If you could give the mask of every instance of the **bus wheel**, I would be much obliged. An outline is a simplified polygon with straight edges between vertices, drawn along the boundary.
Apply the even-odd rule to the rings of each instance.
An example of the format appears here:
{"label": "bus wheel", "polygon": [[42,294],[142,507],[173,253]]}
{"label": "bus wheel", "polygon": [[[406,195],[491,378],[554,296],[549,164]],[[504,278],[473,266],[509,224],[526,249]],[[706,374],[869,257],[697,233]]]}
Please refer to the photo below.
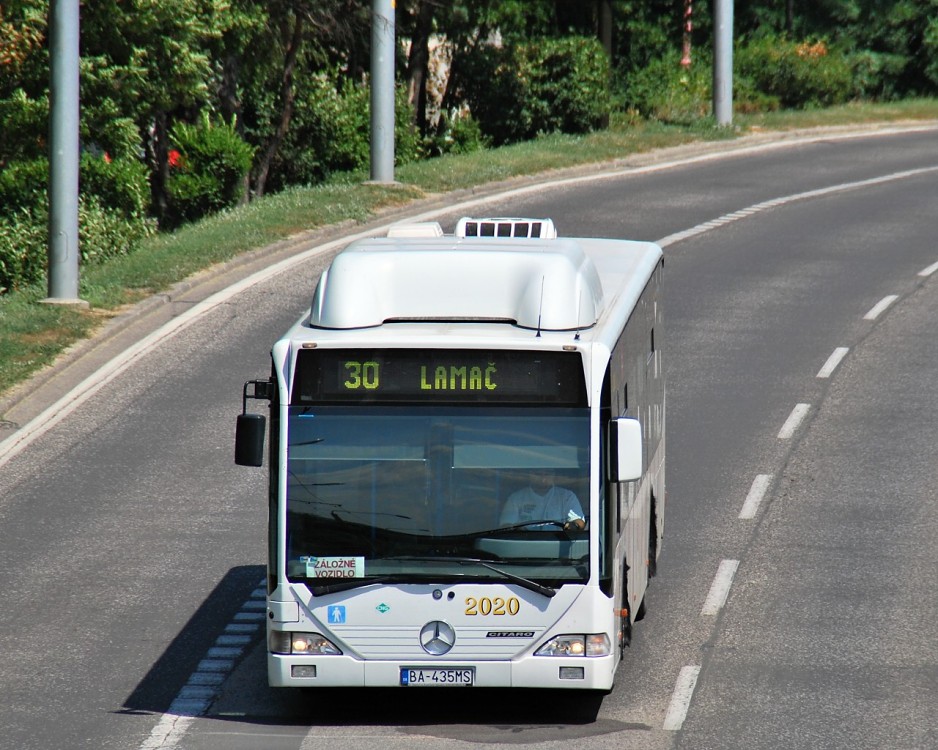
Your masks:
{"label": "bus wheel", "polygon": [[649,533],[649,540],[647,569],[648,579],[652,578],[656,575],[657,559],[657,546],[658,542],[657,531],[657,522],[654,498],[652,494],[651,503]]}
{"label": "bus wheel", "polygon": [[622,610],[623,614],[620,614],[619,621],[619,643],[620,653],[623,657],[625,649],[629,647],[631,642],[632,628],[632,622],[627,610]]}

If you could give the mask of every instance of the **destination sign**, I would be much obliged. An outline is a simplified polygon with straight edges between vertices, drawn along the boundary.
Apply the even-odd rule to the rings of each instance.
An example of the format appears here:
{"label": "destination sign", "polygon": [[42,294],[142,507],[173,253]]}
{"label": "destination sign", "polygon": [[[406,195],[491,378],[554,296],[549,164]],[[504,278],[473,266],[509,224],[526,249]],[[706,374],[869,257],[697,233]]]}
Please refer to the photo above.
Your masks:
{"label": "destination sign", "polygon": [[423,350],[401,349],[361,350],[337,349],[303,349],[298,354],[291,404],[298,405],[314,403],[446,403],[505,402],[519,404],[549,403],[573,406],[586,405],[585,385],[581,357],[575,352],[480,350]]}

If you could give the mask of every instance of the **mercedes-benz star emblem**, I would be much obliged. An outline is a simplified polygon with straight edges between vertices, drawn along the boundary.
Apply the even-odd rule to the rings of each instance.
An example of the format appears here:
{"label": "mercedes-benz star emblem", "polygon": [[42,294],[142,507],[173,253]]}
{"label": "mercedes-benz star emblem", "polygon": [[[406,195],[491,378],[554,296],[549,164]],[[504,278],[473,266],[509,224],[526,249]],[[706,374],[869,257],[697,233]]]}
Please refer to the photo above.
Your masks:
{"label": "mercedes-benz star emblem", "polygon": [[455,631],[450,625],[442,621],[430,621],[420,630],[420,642],[423,649],[428,653],[432,655],[441,655],[450,651],[453,647],[455,643]]}

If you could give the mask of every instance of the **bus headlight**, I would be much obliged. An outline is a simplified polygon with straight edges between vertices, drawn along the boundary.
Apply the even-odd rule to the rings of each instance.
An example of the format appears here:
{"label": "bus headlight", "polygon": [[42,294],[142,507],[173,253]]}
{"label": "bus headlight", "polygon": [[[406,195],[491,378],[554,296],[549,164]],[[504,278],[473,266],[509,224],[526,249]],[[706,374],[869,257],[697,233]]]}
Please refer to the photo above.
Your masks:
{"label": "bus headlight", "polygon": [[339,655],[343,652],[332,642],[318,633],[297,633],[278,631],[271,631],[269,639],[269,648],[271,653],[280,654],[303,655]]}
{"label": "bus headlight", "polygon": [[598,634],[575,634],[555,636],[536,651],[534,655],[555,656],[585,656],[589,657],[606,656],[611,653],[611,643],[609,637],[604,633]]}

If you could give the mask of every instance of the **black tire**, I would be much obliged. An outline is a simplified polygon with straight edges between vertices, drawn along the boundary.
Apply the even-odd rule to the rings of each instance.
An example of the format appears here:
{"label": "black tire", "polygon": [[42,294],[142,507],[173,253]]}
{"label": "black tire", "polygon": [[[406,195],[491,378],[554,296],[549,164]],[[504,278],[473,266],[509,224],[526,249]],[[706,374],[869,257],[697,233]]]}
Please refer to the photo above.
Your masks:
{"label": "black tire", "polygon": [[629,616],[620,617],[621,623],[621,635],[619,641],[620,653],[624,658],[625,649],[629,647],[631,643],[632,631],[632,622]]}
{"label": "black tire", "polygon": [[638,608],[635,615],[635,621],[643,620],[646,614],[646,610],[645,597],[644,597]]}
{"label": "black tire", "polygon": [[654,497],[652,494],[651,503],[649,534],[649,545],[647,566],[649,579],[653,578],[656,574],[657,570],[657,521]]}

